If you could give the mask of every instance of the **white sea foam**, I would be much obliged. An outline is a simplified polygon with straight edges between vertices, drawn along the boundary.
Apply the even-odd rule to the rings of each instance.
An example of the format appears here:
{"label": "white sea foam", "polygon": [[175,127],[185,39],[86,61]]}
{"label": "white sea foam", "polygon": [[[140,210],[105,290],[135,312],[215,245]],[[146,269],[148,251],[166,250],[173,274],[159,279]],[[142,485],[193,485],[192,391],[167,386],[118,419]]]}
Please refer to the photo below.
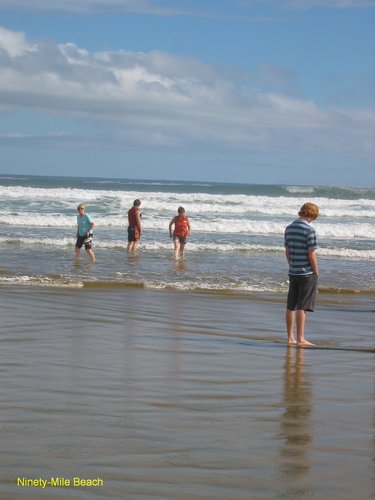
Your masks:
{"label": "white sea foam", "polygon": [[61,237],[53,238],[47,238],[25,237],[14,237],[10,236],[8,237],[0,237],[0,244],[19,245],[31,246],[32,245],[60,247],[66,247],[71,246],[75,244],[75,238],[59,238]]}
{"label": "white sea foam", "polygon": [[[183,204],[189,214],[204,218],[216,214],[223,214],[245,216],[255,214],[280,217],[280,216],[295,217],[300,206],[305,201],[305,196],[300,198],[283,196],[278,197],[237,194],[218,194],[196,193],[150,192],[96,190],[69,188],[52,188],[8,187],[0,186],[0,200],[9,202],[14,201],[33,203],[35,206],[40,205],[40,216],[48,210],[49,206],[56,207],[60,206],[63,213],[70,209],[73,215],[79,201],[85,202],[90,213],[95,216],[103,212],[107,212],[109,216],[115,214],[124,218],[134,199],[138,197],[142,198],[142,211],[150,216],[163,215],[167,218],[171,218],[176,212],[178,206]],[[321,218],[331,218],[354,217],[375,218],[375,200],[362,199],[358,200],[343,200],[323,198],[316,198],[312,200],[320,206]]]}
{"label": "white sea foam", "polygon": [[327,256],[332,257],[330,256],[345,258],[349,259],[370,260],[375,260],[375,250],[361,250],[342,248],[319,248],[318,253],[321,256]]}
{"label": "white sea foam", "polygon": [[[231,280],[225,281],[221,280],[199,279],[179,281],[164,281],[147,279],[149,280],[142,282],[143,287],[153,289],[165,289],[188,290],[217,291],[246,292],[273,292],[285,289],[285,284],[280,284],[276,287],[275,284],[269,285],[262,283],[252,283],[252,284],[242,280]],[[124,275],[123,278],[129,285],[132,281],[127,281],[128,277]],[[118,280],[116,280],[121,282],[121,273],[119,273]]]}
{"label": "white sea foam", "polygon": [[310,194],[314,192],[315,190],[315,188],[314,187],[302,186],[286,186],[285,188],[288,192],[293,194],[296,193],[308,193]]}
{"label": "white sea foam", "polygon": [[[274,292],[283,290],[286,284],[280,284],[279,286],[263,284],[251,284],[244,281],[237,281],[233,280],[232,282],[196,280],[176,281],[164,281],[147,279],[143,281],[132,282],[126,275],[122,276],[118,275],[117,279],[104,281],[107,286],[122,284],[126,286],[131,286],[138,285],[150,289],[196,290],[207,291],[253,292]],[[85,281],[66,281],[62,279],[52,279],[40,277],[28,276],[18,276],[4,277],[0,276],[0,285],[33,285],[45,287],[81,288],[85,286]],[[101,281],[92,280],[86,284],[91,283],[91,286],[100,285]]]}
{"label": "white sea foam", "polygon": [[[194,242],[190,240],[188,244],[188,252],[232,253],[284,253],[284,247],[279,245],[266,245],[246,243],[224,243]],[[23,237],[0,237],[0,245],[7,244],[19,245],[28,247],[33,246],[65,248],[73,247],[75,243],[75,238],[45,238]],[[360,260],[375,260],[375,250],[361,250],[346,248],[333,248],[319,247],[318,252],[319,256],[337,257]],[[140,250],[144,252],[172,252],[173,248],[171,241],[141,241]],[[127,243],[125,240],[116,240],[110,241],[97,239],[94,243],[95,248],[111,250],[124,250]]]}
{"label": "white sea foam", "polygon": [[4,225],[18,227],[51,227],[55,228],[76,226],[76,218],[59,214],[51,215],[36,214],[28,213],[20,213],[16,215],[8,214],[0,214],[0,225]]}
{"label": "white sea foam", "polygon": [[[243,218],[232,218],[228,217],[224,218],[202,219],[191,219],[193,233],[237,234],[246,236],[257,235],[270,235],[282,237],[285,229],[285,221],[278,221],[263,219],[259,220]],[[76,216],[71,216],[59,214],[44,214],[20,212],[16,215],[9,213],[0,214],[0,225],[29,228],[33,227],[48,228],[72,228],[76,228]],[[375,239],[375,224],[369,222],[333,223],[323,222],[318,220],[315,224],[318,236],[322,238],[343,239],[351,240],[356,239],[366,240]],[[110,215],[94,217],[96,227],[95,231],[108,228],[126,228],[129,222],[121,215]],[[143,217],[143,225],[144,231],[158,231],[168,234],[169,219],[162,217]]]}
{"label": "white sea foam", "polygon": [[57,287],[79,288],[83,288],[83,283],[79,281],[72,281],[56,278],[40,277],[24,275],[19,276],[0,276],[0,284],[3,285],[7,284],[8,285],[29,285],[48,286],[52,287],[59,286]]}

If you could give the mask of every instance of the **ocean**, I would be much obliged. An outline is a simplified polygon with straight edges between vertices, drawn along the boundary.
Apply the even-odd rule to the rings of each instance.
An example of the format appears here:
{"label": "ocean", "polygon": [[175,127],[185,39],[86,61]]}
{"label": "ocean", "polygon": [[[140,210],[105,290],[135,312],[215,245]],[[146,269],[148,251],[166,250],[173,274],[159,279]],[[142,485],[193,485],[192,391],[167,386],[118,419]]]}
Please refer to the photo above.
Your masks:
{"label": "ocean", "polygon": [[[296,218],[300,206],[308,200],[319,205],[321,215],[314,223],[318,235],[320,270],[320,292],[375,292],[374,262],[375,258],[375,189],[280,185],[263,185],[118,179],[23,176],[2,175],[0,179],[0,250],[2,257],[0,268],[0,284],[48,285],[80,287],[85,286],[114,286],[216,291],[226,293],[285,293],[287,286],[287,268],[283,246],[283,232],[286,225]],[[96,264],[90,265],[84,251],[79,265],[73,259],[76,228],[76,207],[82,201],[96,224],[94,235]],[[184,206],[191,221],[192,231],[183,261],[174,261],[173,246],[168,234],[168,225],[180,205]],[[125,250],[127,242],[127,212],[135,198],[140,198],[144,231],[137,256],[128,256]]]}

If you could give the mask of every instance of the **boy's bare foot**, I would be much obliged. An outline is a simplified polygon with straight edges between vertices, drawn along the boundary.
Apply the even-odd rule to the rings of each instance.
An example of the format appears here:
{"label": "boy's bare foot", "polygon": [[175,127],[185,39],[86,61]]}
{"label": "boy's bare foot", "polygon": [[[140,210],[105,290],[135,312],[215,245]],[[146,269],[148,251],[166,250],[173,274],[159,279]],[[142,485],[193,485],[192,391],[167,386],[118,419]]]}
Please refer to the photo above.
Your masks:
{"label": "boy's bare foot", "polygon": [[304,341],[299,341],[297,342],[297,346],[302,347],[315,346],[315,344],[306,340],[302,340]]}
{"label": "boy's bare foot", "polygon": [[290,338],[289,340],[288,338],[288,345],[295,345],[297,343],[295,339],[294,338]]}

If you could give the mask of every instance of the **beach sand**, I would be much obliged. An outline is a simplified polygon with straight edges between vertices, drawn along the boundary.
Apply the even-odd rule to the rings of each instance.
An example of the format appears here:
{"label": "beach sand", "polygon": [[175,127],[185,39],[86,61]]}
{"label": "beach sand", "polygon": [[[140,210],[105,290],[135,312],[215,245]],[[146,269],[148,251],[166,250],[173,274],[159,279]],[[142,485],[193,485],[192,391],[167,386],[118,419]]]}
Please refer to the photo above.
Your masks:
{"label": "beach sand", "polygon": [[[373,297],[321,295],[315,313],[308,316],[306,337],[322,349],[287,348],[284,327],[284,297],[213,294],[132,288],[46,288],[9,286],[1,288],[0,375],[1,379],[0,416],[1,429],[0,496],[2,500],[25,498],[178,499],[297,499],[310,498],[371,499],[375,491],[374,458],[374,383],[375,373],[373,335],[374,314]],[[73,485],[73,478],[92,481],[91,486]],[[51,483],[42,489],[40,479]],[[25,486],[34,479],[36,486]]]}

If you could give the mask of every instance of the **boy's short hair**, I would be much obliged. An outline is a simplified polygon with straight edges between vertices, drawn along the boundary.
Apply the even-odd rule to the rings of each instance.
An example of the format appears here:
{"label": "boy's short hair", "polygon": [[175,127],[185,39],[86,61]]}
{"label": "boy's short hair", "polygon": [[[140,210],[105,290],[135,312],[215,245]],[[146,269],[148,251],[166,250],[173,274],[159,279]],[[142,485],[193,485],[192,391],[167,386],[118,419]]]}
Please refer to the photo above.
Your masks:
{"label": "boy's short hair", "polygon": [[184,213],[185,211],[184,207],[180,206],[178,209],[178,213]]}
{"label": "boy's short hair", "polygon": [[303,205],[298,213],[299,216],[310,218],[314,221],[319,215],[319,208],[313,203],[308,202],[310,203],[306,203]]}
{"label": "boy's short hair", "polygon": [[141,201],[140,199],[136,199],[135,201],[134,199],[133,206],[137,206],[136,207],[141,205]]}
{"label": "boy's short hair", "polygon": [[80,203],[77,208],[78,211],[81,207],[82,208],[85,209],[85,205],[82,203]]}

